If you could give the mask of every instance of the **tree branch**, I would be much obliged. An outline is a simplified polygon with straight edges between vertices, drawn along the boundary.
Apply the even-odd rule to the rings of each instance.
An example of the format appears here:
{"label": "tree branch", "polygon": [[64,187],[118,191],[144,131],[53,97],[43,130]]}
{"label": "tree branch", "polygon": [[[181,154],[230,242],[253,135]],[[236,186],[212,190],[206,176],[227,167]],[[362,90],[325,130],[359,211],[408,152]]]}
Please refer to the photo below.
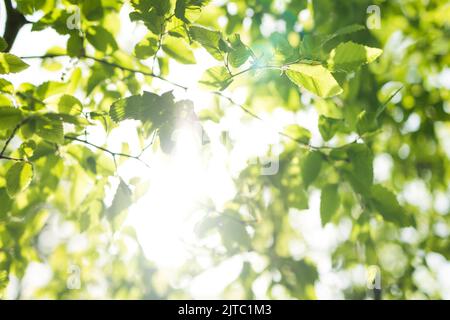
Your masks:
{"label": "tree branch", "polygon": [[17,158],[5,156],[1,155],[0,157],[0,161],[1,159],[5,160],[9,160],[13,161],[22,162],[27,161],[26,159],[22,158]]}
{"label": "tree branch", "polygon": [[[156,78],[169,84],[187,91],[188,89],[186,86],[176,83],[162,76],[156,74],[152,72],[147,72],[142,70],[130,68],[125,66],[120,65],[120,64],[91,56],[87,55],[83,55],[77,58],[84,59],[94,61],[102,64],[126,71],[134,73],[138,73],[147,76],[151,77]],[[70,57],[69,55],[51,54],[46,55],[38,56],[25,56],[20,59],[44,59],[49,58],[66,57]]]}
{"label": "tree branch", "polygon": [[[183,89],[187,91],[189,88],[156,74],[152,72],[147,72],[140,70],[126,67],[116,63],[107,61],[102,59],[86,55],[84,55],[79,58],[95,61],[99,63],[130,72],[143,74],[143,75],[157,78],[176,87]],[[284,132],[279,131],[278,134],[296,143],[303,148],[318,150],[339,148],[341,147],[319,146],[315,146],[297,139]],[[242,109],[246,113],[258,120],[264,121],[262,118],[241,104],[219,91],[208,92],[227,100],[232,104]],[[254,70],[283,69],[284,66],[269,65],[265,66],[253,66],[235,74],[229,75],[233,78]],[[23,59],[40,59],[60,57],[70,57],[67,55],[51,55],[20,57]],[[387,104],[401,89],[399,89],[382,105],[380,114],[384,110]],[[300,63],[300,60],[294,63]],[[293,64],[292,62],[286,65]],[[352,142],[346,145],[355,143]]]}
{"label": "tree branch", "polygon": [[117,156],[121,157],[137,160],[144,164],[146,167],[150,168],[150,166],[144,161],[140,158],[145,150],[140,153],[140,154],[135,156],[133,155],[118,152],[114,152],[106,148],[92,143],[87,140],[81,139],[73,136],[65,135],[64,138],[68,140],[80,142],[105,152],[111,155],[114,159],[114,161]]}
{"label": "tree branch", "polygon": [[3,37],[6,41],[8,45],[5,51],[8,52],[10,51],[20,30],[25,24],[30,23],[26,19],[24,15],[14,8],[13,8],[11,0],[5,0],[4,2],[6,11],[7,19],[5,26],[5,29]]}
{"label": "tree branch", "polygon": [[6,159],[18,161],[24,161],[24,159],[17,159],[3,156],[8,146],[22,125],[23,126],[29,119],[30,118],[25,118],[19,122],[14,128],[12,132],[6,141],[1,151],[0,152],[0,158],[2,159]]}

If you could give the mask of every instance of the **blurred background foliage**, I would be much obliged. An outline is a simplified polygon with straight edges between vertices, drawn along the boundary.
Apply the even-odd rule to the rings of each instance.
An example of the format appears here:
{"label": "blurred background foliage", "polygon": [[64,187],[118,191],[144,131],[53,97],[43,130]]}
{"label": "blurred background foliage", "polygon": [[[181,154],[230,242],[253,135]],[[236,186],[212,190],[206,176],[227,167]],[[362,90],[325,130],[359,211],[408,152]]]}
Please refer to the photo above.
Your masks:
{"label": "blurred background foliage", "polygon": [[[383,299],[450,299],[450,187],[450,104],[449,3],[444,0],[349,0],[345,1],[309,0],[157,0],[112,1],[108,0],[16,0],[15,4],[5,3],[6,21],[1,65],[0,96],[0,147],[6,146],[0,158],[0,295],[4,298],[51,298],[177,299],[197,297],[188,289],[195,278],[225,261],[237,259],[240,271],[214,298],[289,298],[304,299],[329,298],[363,299],[374,297],[368,285],[367,267],[379,266]],[[132,226],[124,224],[128,208],[146,193],[146,179],[121,177],[118,168],[129,162],[142,166],[144,151],[170,153],[174,147],[171,138],[178,118],[188,119],[205,127],[219,125],[225,114],[233,109],[244,109],[238,121],[249,125],[263,115],[265,124],[282,112],[295,120],[266,155],[279,157],[279,169],[276,175],[263,175],[260,163],[250,163],[233,177],[235,195],[220,208],[208,200],[195,226],[196,242],[188,244],[190,256],[177,270],[164,268],[147,258]],[[8,81],[8,73],[21,71],[25,58],[12,64],[8,51],[14,54],[14,24],[31,24],[31,34],[50,28],[66,38],[66,46],[47,48],[41,60],[41,68],[62,75],[61,79],[16,85]],[[213,87],[211,103],[200,109],[173,74],[171,62],[202,65],[195,53],[205,49],[220,65],[201,79],[205,91]],[[132,152],[126,143],[118,153],[89,139],[92,126],[109,134],[125,120],[134,118],[141,151]],[[332,74],[343,93],[325,95],[316,87],[335,86],[332,79],[325,83],[313,78],[312,89],[290,72],[299,60],[314,68],[324,65]],[[384,51],[374,62],[366,55],[354,69],[329,59],[333,50],[351,42]],[[146,27],[146,35],[125,48],[116,40],[125,19]],[[28,266],[38,263],[51,271],[46,282],[31,290],[26,288]],[[243,87],[246,91],[245,100],[238,103],[229,97]],[[229,155],[234,151],[233,139],[224,139]],[[86,244],[80,249],[74,243],[82,237]],[[305,216],[316,216],[312,226]],[[30,47],[28,56],[34,56],[34,48]],[[341,53],[348,58],[357,53]],[[315,129],[303,127],[311,122]],[[233,133],[223,129],[223,136]]]}

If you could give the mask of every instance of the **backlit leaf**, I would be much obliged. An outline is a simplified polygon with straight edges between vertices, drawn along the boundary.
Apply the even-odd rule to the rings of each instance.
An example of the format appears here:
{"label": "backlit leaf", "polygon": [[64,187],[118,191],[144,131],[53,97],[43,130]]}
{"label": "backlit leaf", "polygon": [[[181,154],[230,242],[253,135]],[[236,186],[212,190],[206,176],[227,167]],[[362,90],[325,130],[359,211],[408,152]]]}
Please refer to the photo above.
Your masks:
{"label": "backlit leaf", "polygon": [[165,38],[162,47],[165,53],[166,53],[171,57],[181,63],[186,64],[195,64],[196,60],[192,51],[188,45],[185,41],[174,37],[169,36]]}
{"label": "backlit leaf", "polygon": [[357,70],[361,65],[367,64],[372,62],[376,60],[383,52],[383,50],[369,47],[351,42],[346,42],[338,45],[330,54],[328,61],[328,65],[332,70],[339,71],[344,71],[349,72]]}
{"label": "backlit leaf", "polygon": [[33,164],[26,162],[17,162],[10,168],[6,174],[6,185],[8,194],[12,198],[27,188],[31,181],[33,177]]}
{"label": "backlit leaf", "polygon": [[316,95],[323,98],[327,98],[335,96],[342,93],[342,89],[329,71],[320,65],[294,64],[287,67],[286,74],[290,80],[299,86],[304,88]]}
{"label": "backlit leaf", "polygon": [[21,59],[14,55],[9,53],[0,53],[0,74],[4,74],[15,73],[22,71],[28,68],[30,66],[29,65],[21,60]]}
{"label": "backlit leaf", "polygon": [[308,153],[303,163],[302,169],[302,173],[303,183],[306,189],[311,183],[313,183],[318,176],[321,170],[323,159],[322,153],[315,151]]}
{"label": "backlit leaf", "polygon": [[340,204],[340,200],[338,192],[338,185],[326,185],[322,190],[321,194],[321,198],[320,211],[322,225],[325,226],[329,222],[330,222],[333,216],[336,212]]}

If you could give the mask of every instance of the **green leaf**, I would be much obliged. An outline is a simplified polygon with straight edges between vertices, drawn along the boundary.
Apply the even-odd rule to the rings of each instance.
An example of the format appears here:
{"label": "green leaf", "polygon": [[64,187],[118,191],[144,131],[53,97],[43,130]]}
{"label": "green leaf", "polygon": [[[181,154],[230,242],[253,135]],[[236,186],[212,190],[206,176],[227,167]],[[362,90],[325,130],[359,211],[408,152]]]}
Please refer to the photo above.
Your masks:
{"label": "green leaf", "polygon": [[0,207],[0,221],[2,221],[4,216],[8,213],[12,206],[13,202],[9,196],[6,188],[4,187],[0,187],[0,203],[2,204]]}
{"label": "green leaf", "polygon": [[22,71],[28,68],[30,66],[21,60],[21,59],[14,55],[9,53],[0,53],[0,74],[4,74],[15,73]]}
{"label": "green leaf", "polygon": [[118,215],[126,209],[132,204],[132,192],[128,185],[121,179],[111,205],[107,211],[107,217],[112,223]]}
{"label": "green leaf", "polygon": [[175,16],[179,19],[183,21],[188,24],[195,21],[200,17],[201,11],[202,6],[206,5],[211,0],[177,0],[175,10]]}
{"label": "green leaf", "polygon": [[222,61],[223,59],[223,54],[220,48],[220,43],[222,36],[220,32],[211,30],[200,26],[190,26],[189,33],[192,39],[200,43],[207,51],[209,53],[217,60]]}
{"label": "green leaf", "polygon": [[227,249],[229,251],[235,250],[237,248],[248,248],[250,245],[251,239],[246,229],[244,224],[239,221],[240,219],[239,215],[233,212],[227,212],[228,216],[220,216],[219,221],[220,229],[219,229],[222,239],[224,245]]}
{"label": "green leaf", "polygon": [[87,1],[83,1],[82,4],[81,8],[83,16],[88,20],[92,21],[99,20],[103,17],[104,13],[102,2],[101,0],[91,0]]}
{"label": "green leaf", "polygon": [[[146,27],[152,32],[156,35],[160,35],[163,32],[165,24],[165,20],[163,16],[159,14],[158,14],[157,10],[149,10],[151,11],[143,12],[135,11],[130,13],[130,20],[133,21],[143,21]],[[168,2],[162,1],[159,2],[162,3],[166,3]]]}
{"label": "green leaf", "polygon": [[20,151],[23,156],[27,158],[31,158],[32,157],[37,146],[34,140],[30,140],[23,142],[20,147]]}
{"label": "green leaf", "polygon": [[158,49],[158,39],[152,34],[150,34],[146,36],[137,44],[136,45],[134,51],[135,56],[140,59],[146,59],[155,55]]}
{"label": "green leaf", "polygon": [[111,105],[109,115],[113,121],[118,122],[128,119],[139,120],[145,122],[152,122],[157,127],[169,117],[170,113],[173,109],[174,105],[173,96],[170,91],[160,96],[150,92],[145,92],[141,95],[136,95],[121,99],[118,100]]}
{"label": "green leaf", "polygon": [[9,93],[9,94],[13,94],[14,90],[14,85],[13,87],[12,83],[5,79],[0,79],[0,92]]}
{"label": "green leaf", "polygon": [[328,65],[332,70],[337,71],[342,71],[349,72],[357,70],[361,66],[372,62],[376,60],[383,52],[383,50],[377,48],[373,48],[358,44],[350,41],[350,42],[341,43],[331,52],[328,61]]}
{"label": "green leaf", "polygon": [[94,48],[102,52],[107,53],[111,53],[118,49],[118,46],[114,37],[110,32],[101,26],[93,26],[88,28],[86,35],[87,40],[91,43]]}
{"label": "green leaf", "polygon": [[342,119],[337,119],[331,118],[321,115],[319,118],[319,130],[322,137],[325,141],[327,141],[331,140],[334,136],[344,125],[344,120]]}
{"label": "green leaf", "polygon": [[284,131],[288,136],[303,144],[307,144],[310,142],[311,136],[311,132],[308,130],[298,125],[289,125]]}
{"label": "green leaf", "polygon": [[58,109],[61,113],[65,114],[76,115],[80,115],[83,109],[82,103],[75,97],[71,95],[65,94],[59,98],[58,105]]}
{"label": "green leaf", "polygon": [[322,226],[325,226],[329,222],[330,222],[333,216],[339,208],[340,204],[340,200],[338,192],[338,186],[334,184],[330,184],[325,186],[322,190],[321,194],[321,198],[320,211]]}
{"label": "green leaf", "polygon": [[295,208],[299,210],[304,210],[309,208],[309,202],[308,195],[305,190],[301,189],[302,188],[296,189],[291,190],[289,187],[286,193],[286,201],[288,206],[292,208]]}
{"label": "green leaf", "polygon": [[164,123],[159,130],[160,145],[163,152],[167,154],[169,154],[173,151],[176,144],[176,142],[173,135],[174,131],[176,128],[174,123]]}
{"label": "green leaf", "polygon": [[241,37],[237,34],[236,34],[231,37],[229,41],[230,41],[232,49],[228,57],[231,66],[235,68],[237,68],[243,65],[248,59],[251,55],[251,51],[248,49],[246,45],[244,45],[240,38]]}
{"label": "green leaf", "polygon": [[109,115],[113,121],[118,122],[128,119],[141,120],[142,118],[142,95],[135,95],[129,97],[118,100],[111,105]]}
{"label": "green leaf", "polygon": [[22,118],[22,113],[19,109],[11,107],[0,107],[0,130],[4,130],[9,129],[14,127],[19,123]]}
{"label": "green leaf", "polygon": [[78,116],[69,114],[61,113],[47,113],[45,116],[52,121],[68,123],[79,126],[88,126],[93,124],[87,120],[84,116]]}
{"label": "green leaf", "polygon": [[318,176],[322,167],[323,157],[321,153],[316,151],[313,151],[308,154],[305,159],[303,163],[302,170],[302,176],[303,182],[305,189],[312,183],[313,183]]}
{"label": "green leaf", "polygon": [[411,225],[411,219],[405,213],[403,209],[398,202],[396,196],[389,190],[380,185],[373,185],[371,189],[371,197],[372,203],[375,208],[381,214],[385,220],[398,224],[400,226],[406,226]]}
{"label": "green leaf", "polygon": [[67,52],[69,56],[74,57],[78,57],[82,55],[84,49],[83,44],[83,39],[79,34],[75,33],[73,33],[69,38],[67,44]]}
{"label": "green leaf", "polygon": [[166,54],[181,63],[186,64],[195,64],[196,60],[192,51],[184,40],[180,39],[170,36],[165,38],[163,43],[162,48]]}
{"label": "green leaf", "polygon": [[1,51],[5,50],[8,46],[8,45],[4,38],[2,37],[0,37],[0,51]]}
{"label": "green leaf", "polygon": [[44,116],[36,117],[36,134],[45,140],[59,144],[64,144],[64,137],[63,122],[59,119],[51,117]]}
{"label": "green leaf", "polygon": [[335,96],[343,92],[342,89],[329,71],[320,65],[294,64],[287,67],[286,74],[292,82],[306,89],[316,95],[323,98],[327,98]]}
{"label": "green leaf", "polygon": [[356,192],[367,196],[370,192],[370,188],[373,183],[373,156],[371,150],[364,144],[352,144],[347,148],[347,152],[348,160],[350,163],[345,170],[349,181]]}
{"label": "green leaf", "polygon": [[296,61],[300,58],[299,51],[298,49],[294,49],[289,42],[287,38],[284,34],[279,33],[275,32],[270,36],[270,40],[273,46],[273,62],[278,63],[284,64]]}
{"label": "green leaf", "polygon": [[39,99],[43,100],[51,96],[58,94],[66,93],[68,90],[67,91],[68,84],[66,83],[54,81],[47,81],[39,85],[39,86],[36,91],[37,97]]}
{"label": "green leaf", "polygon": [[194,231],[198,238],[203,238],[208,235],[209,232],[218,226],[220,219],[216,217],[206,217],[198,223],[195,227]]}
{"label": "green leaf", "polygon": [[363,25],[355,24],[341,28],[336,32],[328,36],[326,36],[322,43],[322,45],[326,44],[326,43],[335,38],[341,36],[353,33],[364,30],[365,28]]}
{"label": "green leaf", "polygon": [[228,71],[225,67],[221,67],[213,67],[205,71],[205,72],[199,82],[203,86],[208,89],[217,90],[221,91],[226,89],[230,85],[232,81],[231,77]]}
{"label": "green leaf", "polygon": [[365,110],[358,115],[357,120],[356,127],[357,131],[360,136],[368,132],[372,132],[377,130],[379,126],[376,117],[376,113]]}
{"label": "green leaf", "polygon": [[19,193],[26,189],[31,182],[33,175],[33,165],[28,162],[17,162],[10,168],[6,174],[6,186],[8,194],[12,198],[16,196]]}

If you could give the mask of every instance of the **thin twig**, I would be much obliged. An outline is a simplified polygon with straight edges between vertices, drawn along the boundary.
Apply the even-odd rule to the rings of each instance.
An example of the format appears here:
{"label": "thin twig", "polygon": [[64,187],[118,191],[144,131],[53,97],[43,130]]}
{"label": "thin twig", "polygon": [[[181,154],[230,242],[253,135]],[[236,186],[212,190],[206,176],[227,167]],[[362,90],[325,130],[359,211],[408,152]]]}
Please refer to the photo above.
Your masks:
{"label": "thin twig", "polygon": [[[141,70],[129,68],[121,65],[98,58],[86,55],[84,55],[79,57],[90,60],[91,60],[123,70],[141,74],[159,79],[174,86],[185,90],[186,92],[189,88],[158,75],[152,72],[146,72]],[[263,121],[263,119],[243,105],[234,101],[233,99],[225,95],[219,91],[213,91],[208,93],[219,96],[227,100],[232,104],[242,109],[246,113],[256,119]],[[319,150],[326,149],[333,149],[333,147],[325,146],[314,146],[299,140],[281,131],[277,133],[286,138],[295,142],[302,147],[305,147],[309,149]],[[264,66],[252,66],[235,74],[230,74],[231,78],[234,78],[251,71],[269,69],[282,69],[286,66],[270,65]],[[20,57],[23,59],[40,59],[60,57],[66,57],[69,55],[53,55],[49,55]],[[391,97],[382,107],[383,108],[400,90],[397,90]],[[296,63],[301,63],[301,60],[291,63],[285,65],[287,66]],[[353,142],[349,144],[355,143]]]}
{"label": "thin twig", "polygon": [[[184,90],[189,90],[186,86],[176,83],[162,76],[155,74],[155,73],[127,67],[114,62],[112,62],[102,59],[87,55],[83,55],[78,58],[90,60],[109,66],[133,73],[137,73],[141,74],[145,76],[153,77],[170,84],[176,87],[180,88]],[[62,57],[70,57],[69,55],[63,54],[46,54],[48,55],[36,56],[26,56],[20,58],[22,59],[42,59]]]}
{"label": "thin twig", "polygon": [[68,140],[80,142],[105,152],[109,154],[113,157],[114,161],[116,157],[122,157],[137,160],[144,164],[146,167],[150,168],[150,167],[146,162],[141,159],[142,153],[138,155],[137,156],[119,152],[115,152],[108,149],[104,147],[97,145],[86,140],[71,136],[65,134],[64,138]]}
{"label": "thin twig", "polygon": [[23,162],[27,161],[26,159],[22,158],[17,158],[5,156],[1,155],[0,158],[1,159],[15,161],[19,162]]}
{"label": "thin twig", "polygon": [[[4,159],[8,159],[13,160],[13,158],[4,157],[4,154],[8,146],[16,134],[19,129],[30,119],[28,118],[24,118],[15,126],[12,132],[6,141],[1,151],[0,152],[0,157],[2,157]],[[24,161],[22,160],[14,159],[17,161]]]}
{"label": "thin twig", "polygon": [[404,88],[403,84],[399,89],[398,89],[389,97],[388,98],[382,105],[379,109],[376,114],[376,118],[377,118],[383,113],[386,108],[388,103]]}

